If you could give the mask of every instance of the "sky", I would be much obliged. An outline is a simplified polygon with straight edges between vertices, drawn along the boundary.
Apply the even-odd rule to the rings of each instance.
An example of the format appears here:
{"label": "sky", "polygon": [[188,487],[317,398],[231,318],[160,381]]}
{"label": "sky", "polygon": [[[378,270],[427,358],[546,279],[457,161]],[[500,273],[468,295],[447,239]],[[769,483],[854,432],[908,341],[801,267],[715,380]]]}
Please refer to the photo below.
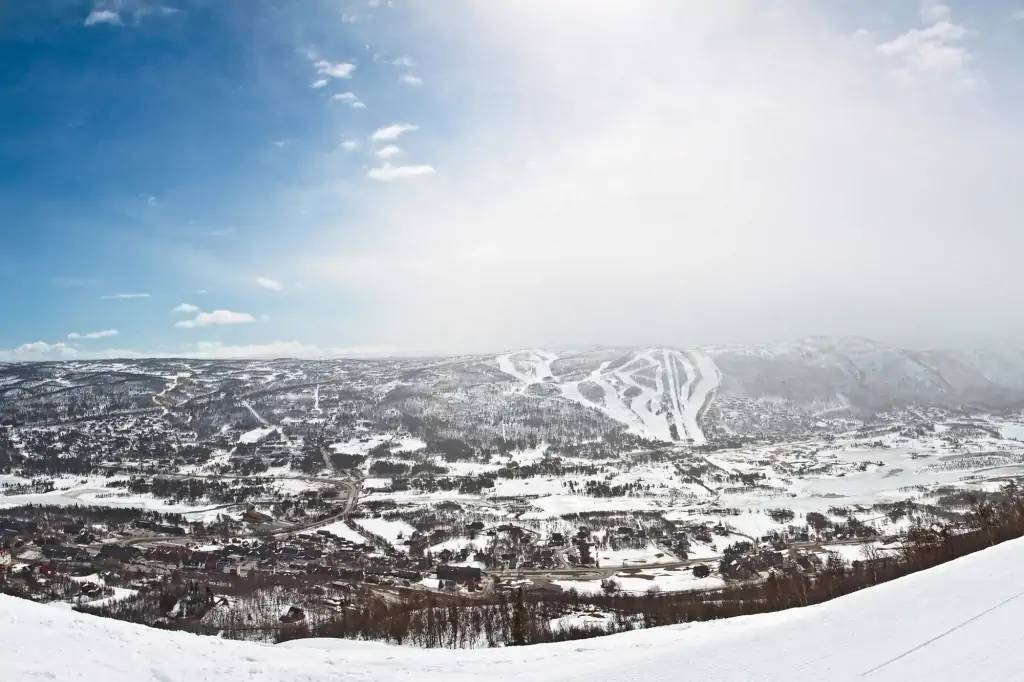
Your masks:
{"label": "sky", "polygon": [[367,0],[45,0],[0,2],[0,361],[118,357],[316,357],[477,352],[543,346],[751,343],[810,335],[862,335],[905,346],[932,347],[1024,338],[1024,317],[1016,313],[1024,288],[1024,77],[1024,2],[775,1],[671,3],[640,0],[517,0],[506,2]]}

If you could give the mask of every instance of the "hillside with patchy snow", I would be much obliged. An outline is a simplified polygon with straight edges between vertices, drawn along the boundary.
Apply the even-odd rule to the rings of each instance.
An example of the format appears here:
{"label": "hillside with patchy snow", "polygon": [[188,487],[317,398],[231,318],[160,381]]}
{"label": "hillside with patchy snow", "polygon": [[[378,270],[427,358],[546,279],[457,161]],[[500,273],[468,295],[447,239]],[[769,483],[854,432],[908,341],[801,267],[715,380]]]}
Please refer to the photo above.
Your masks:
{"label": "hillside with patchy snow", "polygon": [[510,649],[430,650],[342,640],[304,640],[273,646],[167,632],[74,613],[61,606],[36,604],[0,595],[0,637],[4,643],[0,658],[4,679],[102,680],[106,682],[232,680],[492,680],[667,681],[688,680],[955,680],[1017,680],[1024,665],[1020,624],[1024,618],[1024,541],[1018,539],[944,565],[816,606],[772,614],[660,628],[588,640]]}

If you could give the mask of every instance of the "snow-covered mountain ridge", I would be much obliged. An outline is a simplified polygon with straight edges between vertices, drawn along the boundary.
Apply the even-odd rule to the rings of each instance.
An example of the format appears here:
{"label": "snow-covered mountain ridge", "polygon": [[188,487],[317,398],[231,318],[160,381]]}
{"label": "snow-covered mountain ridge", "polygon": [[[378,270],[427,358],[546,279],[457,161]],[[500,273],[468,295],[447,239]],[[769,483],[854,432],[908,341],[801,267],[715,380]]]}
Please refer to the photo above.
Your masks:
{"label": "snow-covered mountain ridge", "polygon": [[273,646],[169,632],[74,613],[61,606],[44,605],[0,595],[0,631],[4,680],[40,679],[125,681],[276,680],[481,680],[643,680],[647,682],[686,680],[957,680],[1005,680],[1018,678],[1024,663],[1019,624],[1024,617],[1024,540],[1014,540],[929,570],[815,606],[770,614],[659,628],[587,640],[518,648],[471,650],[432,650],[344,640],[304,640]]}
{"label": "snow-covered mountain ridge", "polygon": [[[633,433],[664,441],[688,440],[697,446],[708,442],[698,423],[700,414],[707,406],[720,381],[720,375],[712,359],[700,351],[657,348],[625,352],[617,357],[600,360],[595,368],[584,374],[586,356],[560,357],[551,351],[539,350],[508,353],[497,357],[499,369],[523,382],[524,388],[545,384],[556,388],[563,397],[588,407],[594,408],[626,426]],[[556,377],[553,365],[560,360],[563,370]]]}
{"label": "snow-covered mountain ridge", "polygon": [[755,435],[810,427],[822,415],[872,416],[880,412],[916,407],[974,411],[1018,409],[1024,406],[1024,351],[1010,347],[991,347],[969,351],[900,349],[858,337],[811,337],[798,341],[749,346],[726,346],[702,348],[602,348],[579,350],[535,349],[506,352],[497,356],[496,364],[503,376],[518,381],[516,390],[527,395],[563,398],[598,411],[638,435],[656,440],[689,442],[699,446],[720,435]]}

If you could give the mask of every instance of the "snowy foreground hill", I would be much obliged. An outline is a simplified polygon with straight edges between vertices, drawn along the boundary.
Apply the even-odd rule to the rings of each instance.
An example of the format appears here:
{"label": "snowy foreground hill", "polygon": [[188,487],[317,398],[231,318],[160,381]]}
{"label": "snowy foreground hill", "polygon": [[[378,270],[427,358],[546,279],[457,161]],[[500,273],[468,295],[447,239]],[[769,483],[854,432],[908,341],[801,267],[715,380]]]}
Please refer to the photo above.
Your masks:
{"label": "snowy foreground hill", "polygon": [[271,646],[167,632],[78,614],[62,608],[0,596],[0,666],[5,680],[43,679],[124,681],[149,680],[494,680],[641,680],[651,682],[686,679],[701,680],[997,680],[1020,679],[1024,661],[1020,624],[1024,619],[1024,540],[1015,540],[911,576],[820,605],[773,614],[653,629],[587,640],[518,648],[474,650],[431,650],[340,640],[307,640]]}

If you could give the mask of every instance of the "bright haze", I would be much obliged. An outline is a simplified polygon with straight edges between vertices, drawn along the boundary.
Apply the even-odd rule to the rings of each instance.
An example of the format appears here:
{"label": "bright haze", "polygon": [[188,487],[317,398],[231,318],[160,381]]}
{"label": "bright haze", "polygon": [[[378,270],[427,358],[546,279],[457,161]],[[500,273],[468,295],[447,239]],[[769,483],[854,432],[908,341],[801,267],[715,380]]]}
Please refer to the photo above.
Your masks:
{"label": "bright haze", "polygon": [[921,348],[1020,337],[1024,324],[1015,311],[1024,286],[1022,210],[1024,6],[1017,2],[706,2],[570,1],[221,3],[210,0],[73,0],[0,4],[0,210],[3,238],[0,254],[0,361],[147,355],[216,357],[357,355],[485,351],[528,346],[742,343],[815,334],[857,334]]}

